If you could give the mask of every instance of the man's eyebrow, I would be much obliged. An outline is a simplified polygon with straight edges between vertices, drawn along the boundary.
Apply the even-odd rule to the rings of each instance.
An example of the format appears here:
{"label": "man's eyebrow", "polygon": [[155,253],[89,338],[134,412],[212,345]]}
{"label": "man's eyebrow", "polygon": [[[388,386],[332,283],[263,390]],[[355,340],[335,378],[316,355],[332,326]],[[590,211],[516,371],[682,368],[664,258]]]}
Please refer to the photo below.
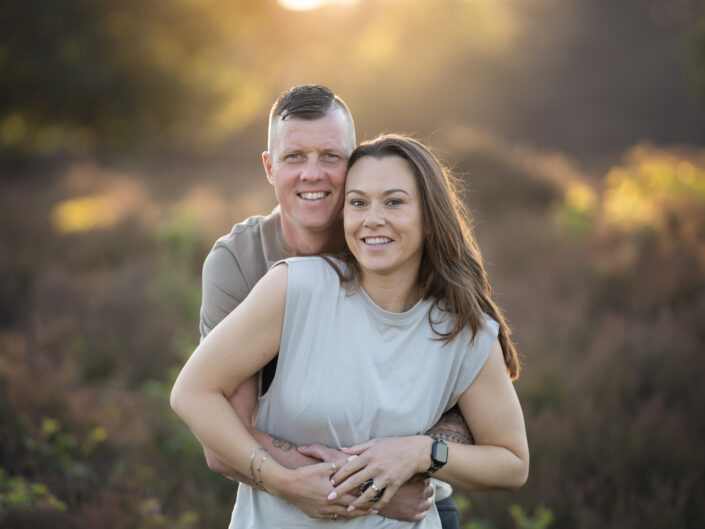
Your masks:
{"label": "man's eyebrow", "polygon": [[[403,189],[399,189],[395,188],[396,189],[390,189],[383,192],[384,195],[388,195],[396,193],[402,193],[411,196],[407,191]],[[347,195],[351,193],[356,193],[367,197],[367,193],[364,192],[356,189],[351,189],[344,194]]]}

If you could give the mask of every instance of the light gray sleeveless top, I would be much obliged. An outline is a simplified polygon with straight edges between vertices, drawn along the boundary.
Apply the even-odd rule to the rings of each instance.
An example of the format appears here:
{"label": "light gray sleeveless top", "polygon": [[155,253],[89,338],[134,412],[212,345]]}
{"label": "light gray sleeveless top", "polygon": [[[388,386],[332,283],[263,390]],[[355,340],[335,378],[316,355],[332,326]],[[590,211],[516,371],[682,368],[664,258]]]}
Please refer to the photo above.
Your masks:
{"label": "light gray sleeveless top", "polygon": [[[298,445],[319,442],[335,448],[349,446],[379,437],[414,435],[426,432],[453,406],[479,373],[497,337],[498,324],[485,315],[485,327],[473,338],[469,327],[448,344],[443,345],[429,325],[428,314],[432,304],[431,300],[422,300],[405,313],[393,313],[383,310],[360,288],[349,296],[330,264],[317,257],[288,258],[288,285],[282,338],[276,375],[270,389],[261,399],[256,427]],[[240,484],[231,528],[306,528],[332,524],[348,527],[431,528],[441,526],[434,506],[422,523],[407,523],[372,515],[347,521],[315,520],[275,496]],[[445,331],[450,322],[436,309],[432,321],[440,321],[439,330]]]}

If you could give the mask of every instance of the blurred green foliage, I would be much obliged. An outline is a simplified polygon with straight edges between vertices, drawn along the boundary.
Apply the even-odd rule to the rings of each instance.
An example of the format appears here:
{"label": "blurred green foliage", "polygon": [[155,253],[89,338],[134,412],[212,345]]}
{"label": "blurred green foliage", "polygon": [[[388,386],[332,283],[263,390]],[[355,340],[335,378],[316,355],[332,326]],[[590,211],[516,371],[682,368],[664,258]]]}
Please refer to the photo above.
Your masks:
{"label": "blurred green foliage", "polygon": [[17,510],[30,509],[48,509],[62,511],[66,511],[66,505],[55,497],[46,486],[40,483],[30,483],[21,476],[11,477],[7,474],[3,468],[0,468],[0,513]]}

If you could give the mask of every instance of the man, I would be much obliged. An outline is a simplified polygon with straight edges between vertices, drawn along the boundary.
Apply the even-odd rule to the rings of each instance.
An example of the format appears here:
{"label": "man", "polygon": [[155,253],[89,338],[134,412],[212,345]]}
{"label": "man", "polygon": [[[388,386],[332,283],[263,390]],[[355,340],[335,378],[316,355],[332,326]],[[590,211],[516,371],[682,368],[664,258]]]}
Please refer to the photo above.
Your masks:
{"label": "man", "polygon": [[[341,215],[347,159],[356,146],[354,123],[345,102],[323,86],[307,85],[293,88],[279,96],[270,113],[268,147],[263,154],[263,161],[268,180],[273,185],[279,205],[268,217],[252,217],[234,227],[231,233],[219,239],[205,261],[203,271],[203,295],[200,326],[202,339],[246,297],[255,284],[275,262],[295,254],[312,254],[339,248],[344,244]],[[251,431],[260,444],[282,464],[291,468],[326,461],[341,461],[348,457],[338,451],[318,445],[296,448],[289,442],[256,429],[253,425]],[[393,518],[410,521],[421,519],[430,507],[431,487],[423,483],[402,487],[380,514]],[[258,393],[264,394],[273,378],[276,365],[269,364],[260,374],[258,381],[254,377],[242,384],[230,398],[231,405],[245,424],[253,424]],[[428,435],[456,442],[471,443],[471,436],[458,412],[449,412]],[[444,529],[460,527],[449,484],[437,484],[436,498]],[[210,468],[240,482],[251,484],[250,478],[225,465],[206,450],[206,457]],[[348,505],[350,498],[338,498],[341,505]]]}

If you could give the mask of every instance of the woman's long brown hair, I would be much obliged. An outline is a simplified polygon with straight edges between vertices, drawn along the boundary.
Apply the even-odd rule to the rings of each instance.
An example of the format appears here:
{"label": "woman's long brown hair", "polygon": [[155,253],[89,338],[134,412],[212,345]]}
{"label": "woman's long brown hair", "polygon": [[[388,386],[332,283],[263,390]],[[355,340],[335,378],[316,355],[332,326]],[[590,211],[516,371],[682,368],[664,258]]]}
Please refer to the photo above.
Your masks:
{"label": "woman's long brown hair", "polygon": [[[361,158],[371,156],[378,159],[396,156],[408,161],[414,174],[421,199],[424,230],[424,249],[418,279],[422,297],[433,299],[433,306],[452,315],[452,325],[447,332],[440,332],[429,314],[429,322],[435,333],[446,343],[454,339],[468,324],[475,335],[484,324],[483,312],[499,323],[499,340],[510,379],[518,378],[520,367],[517,352],[511,340],[511,332],[500,309],[491,298],[491,290],[467,210],[458,193],[455,179],[423,144],[412,138],[399,135],[385,135],[363,143],[352,154],[348,162],[348,171]],[[358,282],[360,275],[359,265],[347,247],[335,256],[346,264],[349,273],[345,274],[329,260],[344,282]]]}

